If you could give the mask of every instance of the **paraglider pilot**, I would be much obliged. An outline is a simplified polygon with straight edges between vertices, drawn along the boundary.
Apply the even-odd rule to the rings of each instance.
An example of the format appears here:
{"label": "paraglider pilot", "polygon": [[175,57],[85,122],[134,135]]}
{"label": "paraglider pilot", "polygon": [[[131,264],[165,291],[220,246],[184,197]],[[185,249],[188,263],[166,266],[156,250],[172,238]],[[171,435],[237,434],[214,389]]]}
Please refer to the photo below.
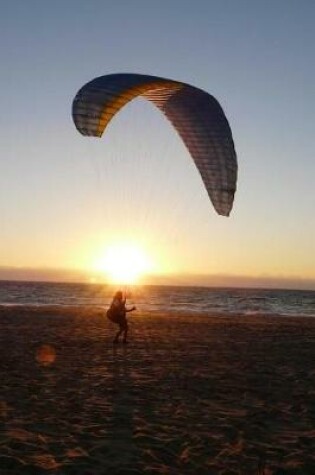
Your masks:
{"label": "paraglider pilot", "polygon": [[107,312],[107,316],[109,320],[119,325],[119,329],[113,341],[113,344],[118,344],[120,335],[123,334],[123,344],[127,344],[128,327],[128,323],[126,317],[126,313],[136,310],[136,307],[134,306],[130,308],[126,308],[126,296],[124,299],[122,291],[117,291]]}

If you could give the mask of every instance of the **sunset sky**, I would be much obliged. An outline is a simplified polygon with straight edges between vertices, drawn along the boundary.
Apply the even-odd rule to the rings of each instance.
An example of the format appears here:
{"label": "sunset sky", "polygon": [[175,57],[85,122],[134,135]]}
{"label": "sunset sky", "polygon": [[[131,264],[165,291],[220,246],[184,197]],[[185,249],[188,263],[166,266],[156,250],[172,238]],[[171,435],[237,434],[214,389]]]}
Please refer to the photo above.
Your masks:
{"label": "sunset sky", "polygon": [[[1,56],[0,228],[0,278],[21,278],[23,269],[33,269],[32,278],[45,278],[50,269],[76,270],[91,278],[99,271],[108,248],[118,243],[139,246],[150,262],[148,273],[185,276],[185,283],[199,283],[197,276],[210,276],[211,283],[223,285],[262,282],[266,285],[315,287],[315,132],[315,28],[315,1],[183,0],[162,1],[140,0],[102,0],[12,1],[1,4],[0,30]],[[157,109],[140,98],[126,106],[114,119],[101,139],[82,137],[74,127],[71,116],[71,103],[79,88],[94,77],[118,72],[133,72],[163,76],[192,84],[213,94],[220,102],[231,125],[239,163],[238,189],[230,218],[218,216],[210,203],[198,172],[180,139]]]}

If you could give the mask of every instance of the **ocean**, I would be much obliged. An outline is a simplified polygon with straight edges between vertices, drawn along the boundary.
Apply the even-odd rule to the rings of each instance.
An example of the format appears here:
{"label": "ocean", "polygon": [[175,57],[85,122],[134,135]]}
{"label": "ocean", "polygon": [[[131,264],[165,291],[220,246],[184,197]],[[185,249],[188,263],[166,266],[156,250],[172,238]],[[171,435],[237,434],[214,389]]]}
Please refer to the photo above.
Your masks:
{"label": "ocean", "polygon": [[[185,287],[164,286],[134,286],[126,290],[129,304],[136,305],[140,313],[160,313],[202,315],[229,315],[310,316],[315,317],[315,291],[291,290],[228,288]],[[110,286],[95,284],[84,284],[0,281],[0,305],[11,306],[17,305],[30,306],[90,306],[107,308],[116,289]]]}

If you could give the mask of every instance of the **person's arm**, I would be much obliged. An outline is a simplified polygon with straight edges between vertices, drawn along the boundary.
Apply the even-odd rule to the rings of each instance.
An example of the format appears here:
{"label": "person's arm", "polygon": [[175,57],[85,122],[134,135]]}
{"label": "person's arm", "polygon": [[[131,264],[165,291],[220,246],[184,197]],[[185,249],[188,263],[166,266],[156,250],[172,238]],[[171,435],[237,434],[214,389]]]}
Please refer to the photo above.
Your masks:
{"label": "person's arm", "polygon": [[131,312],[137,309],[136,308],[134,305],[133,307],[132,307],[129,309],[126,308],[126,312]]}

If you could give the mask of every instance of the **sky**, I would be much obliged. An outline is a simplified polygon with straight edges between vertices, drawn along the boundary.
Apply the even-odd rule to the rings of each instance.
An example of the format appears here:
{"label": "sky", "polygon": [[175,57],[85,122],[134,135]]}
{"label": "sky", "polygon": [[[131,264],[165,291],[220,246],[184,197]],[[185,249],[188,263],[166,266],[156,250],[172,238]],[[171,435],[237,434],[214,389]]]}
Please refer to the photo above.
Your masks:
{"label": "sky", "polygon": [[[1,1],[0,33],[1,87],[0,198],[0,278],[45,278],[62,269],[68,276],[73,270],[90,277],[109,246],[120,241],[140,244],[152,261],[152,273],[175,275],[189,283],[207,282],[223,285],[255,285],[315,288],[315,158],[315,66],[314,55],[315,33],[315,3],[309,0],[245,1],[180,0],[86,1],[76,0],[34,1],[13,0],[9,2]],[[101,140],[79,136],[71,120],[71,103],[78,89],[94,77],[118,72],[132,72],[156,75],[186,82],[209,92],[219,100],[231,125],[239,164],[238,188],[230,218],[218,216],[210,203],[197,171],[185,147],[165,119],[151,104],[139,99],[127,105],[113,120]]]}

